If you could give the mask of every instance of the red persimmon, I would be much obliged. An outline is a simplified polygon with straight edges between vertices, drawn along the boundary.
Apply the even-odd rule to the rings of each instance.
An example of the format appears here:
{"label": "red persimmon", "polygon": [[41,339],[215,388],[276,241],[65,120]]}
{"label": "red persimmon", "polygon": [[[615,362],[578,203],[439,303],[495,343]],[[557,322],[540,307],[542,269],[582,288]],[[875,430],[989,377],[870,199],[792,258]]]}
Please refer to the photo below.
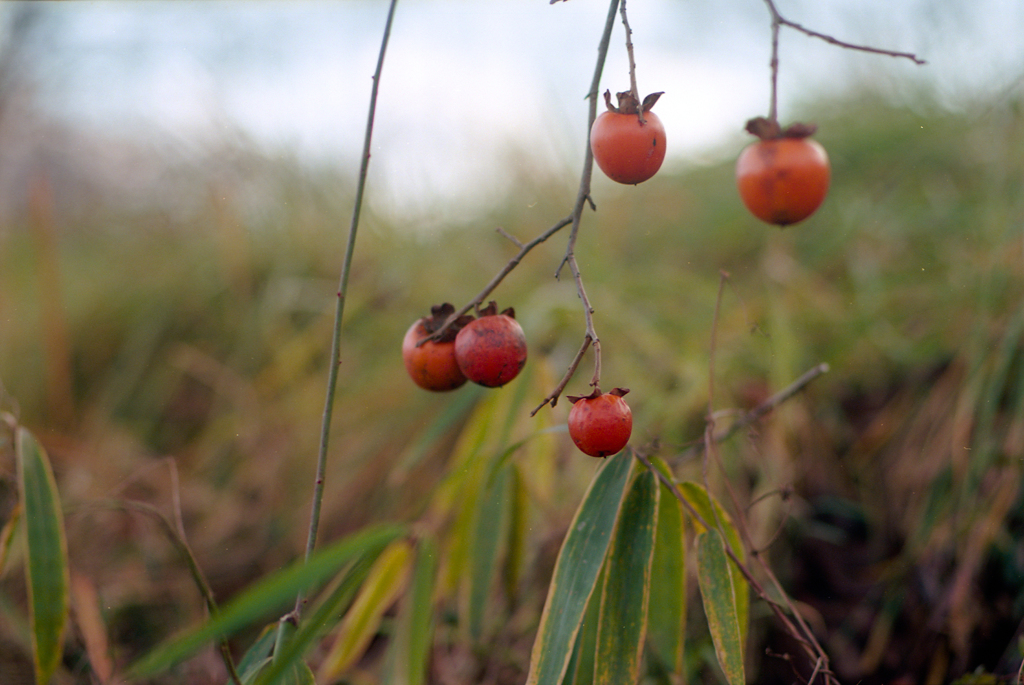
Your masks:
{"label": "red persimmon", "polygon": [[[637,184],[652,178],[662,165],[666,151],[666,136],[664,127],[657,115],[650,110],[662,93],[657,93],[647,96],[642,105],[638,105],[630,93],[618,93],[619,107],[612,107],[610,100],[610,93],[606,90],[605,99],[608,110],[597,116],[590,133],[590,142],[595,162],[610,179],[623,184]],[[643,110],[643,123],[638,116],[638,110]]]}
{"label": "red persimmon", "polygon": [[473,382],[486,387],[501,387],[516,377],[525,365],[527,357],[527,345],[523,330],[514,317],[514,311],[511,307],[498,314],[496,303],[492,302],[481,311],[479,317],[461,329],[455,339],[455,358],[463,374]]}
{"label": "red persimmon", "polygon": [[432,307],[432,316],[419,319],[413,323],[404,336],[402,347],[402,355],[407,372],[415,383],[422,388],[433,391],[447,391],[455,389],[463,385],[467,379],[460,369],[455,359],[454,342],[458,332],[472,317],[461,317],[436,340],[428,340],[419,345],[420,341],[438,331],[455,309],[451,304],[446,303]]}
{"label": "red persimmon", "polygon": [[737,160],[736,173],[737,186],[741,199],[752,214],[765,222],[781,226],[791,225],[805,219],[815,212],[824,200],[830,184],[830,163],[823,147],[808,136],[814,128],[795,126],[775,137],[764,138],[744,149]]}
{"label": "red persimmon", "polygon": [[586,454],[595,457],[606,457],[617,453],[625,447],[629,440],[632,428],[632,416],[630,408],[623,398],[629,389],[616,388],[608,393],[602,393],[598,388],[588,396],[567,398],[574,403],[568,418],[568,428],[570,436],[577,447]]}

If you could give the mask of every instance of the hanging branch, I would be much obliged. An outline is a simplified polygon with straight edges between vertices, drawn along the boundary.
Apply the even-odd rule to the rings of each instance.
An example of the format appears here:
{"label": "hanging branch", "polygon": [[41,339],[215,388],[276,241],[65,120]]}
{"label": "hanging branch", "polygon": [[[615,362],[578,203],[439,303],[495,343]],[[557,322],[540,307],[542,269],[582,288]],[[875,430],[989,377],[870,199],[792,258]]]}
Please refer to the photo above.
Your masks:
{"label": "hanging branch", "polygon": [[786,26],[804,34],[809,37],[816,38],[841,48],[911,60],[918,65],[925,65],[926,61],[918,57],[913,53],[896,51],[846,42],[829,35],[807,28],[800,24],[789,20],[782,16],[775,5],[773,0],[764,0],[771,16],[772,36],[772,48],[770,64],[771,74],[771,87],[769,113],[768,120],[777,123],[777,86],[779,61],[778,56],[778,39],[781,27]]}

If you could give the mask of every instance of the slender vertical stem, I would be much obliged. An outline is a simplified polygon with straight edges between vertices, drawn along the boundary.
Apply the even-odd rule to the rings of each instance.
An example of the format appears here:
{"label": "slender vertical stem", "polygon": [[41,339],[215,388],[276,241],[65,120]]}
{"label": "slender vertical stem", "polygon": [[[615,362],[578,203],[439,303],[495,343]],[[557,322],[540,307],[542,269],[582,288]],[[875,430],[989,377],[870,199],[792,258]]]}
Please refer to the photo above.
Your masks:
{"label": "slender vertical stem", "polygon": [[777,101],[778,81],[779,59],[778,55],[779,49],[779,37],[781,25],[780,18],[773,5],[769,4],[772,12],[771,34],[770,85],[770,98],[769,113],[768,117],[769,121],[777,123]]}
{"label": "slender vertical stem", "polygon": [[644,122],[643,110],[640,106],[641,100],[636,78],[636,68],[633,45],[631,39],[632,31],[628,21],[626,9],[626,0],[621,0],[620,13],[625,33],[626,45],[629,67],[630,86],[632,95],[638,106],[638,119],[642,125]]}
{"label": "slender vertical stem", "polygon": [[[341,361],[340,356],[341,327],[357,231],[365,188],[370,156],[373,127],[380,79],[396,6],[398,0],[391,0],[376,68],[374,73],[361,162],[349,232],[338,288],[328,378],[321,430],[305,557],[307,561],[315,549],[320,519],[324,489],[327,456],[335,393]],[[304,598],[300,593],[296,600],[294,618],[299,615]]]}

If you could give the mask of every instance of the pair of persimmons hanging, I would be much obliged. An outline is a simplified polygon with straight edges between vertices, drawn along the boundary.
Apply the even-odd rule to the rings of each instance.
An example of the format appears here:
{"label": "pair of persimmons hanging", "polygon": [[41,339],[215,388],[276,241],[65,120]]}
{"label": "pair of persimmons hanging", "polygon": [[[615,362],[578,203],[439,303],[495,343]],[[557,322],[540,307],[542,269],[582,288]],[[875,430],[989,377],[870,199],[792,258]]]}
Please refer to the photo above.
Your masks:
{"label": "pair of persimmons hanging", "polygon": [[[767,223],[783,226],[794,224],[809,217],[824,200],[830,181],[830,164],[824,148],[810,137],[816,131],[813,126],[795,124],[784,130],[774,121],[760,117],[748,121],[746,130],[760,139],[745,148],[738,158],[736,169],[737,186],[741,199],[752,214]],[[622,184],[638,184],[651,178],[661,167],[666,151],[666,137],[664,127],[652,108],[662,93],[649,94],[640,104],[630,92],[618,93],[618,106],[612,106],[610,94],[607,90],[604,95],[607,108],[594,122],[590,135],[590,144],[596,163],[609,178]]]}

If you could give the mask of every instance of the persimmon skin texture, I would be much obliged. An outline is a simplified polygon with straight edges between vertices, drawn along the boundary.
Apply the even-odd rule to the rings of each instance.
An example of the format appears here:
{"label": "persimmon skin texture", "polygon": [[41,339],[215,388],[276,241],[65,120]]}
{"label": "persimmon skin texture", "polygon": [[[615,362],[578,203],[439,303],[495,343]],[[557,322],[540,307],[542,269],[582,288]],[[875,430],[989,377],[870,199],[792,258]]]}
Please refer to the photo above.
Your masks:
{"label": "persimmon skin texture", "polygon": [[637,114],[630,114],[605,111],[597,117],[591,129],[590,142],[594,158],[600,169],[612,180],[624,184],[637,184],[652,178],[661,167],[666,153],[666,136],[664,126],[656,114],[650,111],[644,113],[645,124],[640,125]]}
{"label": "persimmon skin texture", "polygon": [[783,226],[794,224],[807,218],[817,210],[826,196],[830,181],[830,163],[823,147],[811,138],[784,138],[757,141],[744,149],[737,160],[736,173],[737,186],[743,203],[754,216],[768,223]]}
{"label": "persimmon skin texture", "polygon": [[467,379],[460,369],[456,361],[454,351],[454,341],[442,342],[428,341],[417,348],[416,343],[429,335],[422,318],[413,323],[405,335],[402,345],[403,360],[408,374],[417,385],[427,390],[441,392],[453,390],[465,384]]}
{"label": "persimmon skin texture", "polygon": [[593,398],[582,398],[575,402],[569,414],[568,423],[569,434],[576,446],[587,455],[601,458],[616,454],[624,448],[628,442],[632,431],[632,416],[630,408],[622,397],[609,393]]}
{"label": "persimmon skin texture", "polygon": [[501,387],[515,378],[525,365],[527,358],[527,346],[524,333],[519,323],[512,317],[505,314],[495,314],[479,317],[460,330],[455,340],[455,358],[463,374],[470,380],[485,387]]}

